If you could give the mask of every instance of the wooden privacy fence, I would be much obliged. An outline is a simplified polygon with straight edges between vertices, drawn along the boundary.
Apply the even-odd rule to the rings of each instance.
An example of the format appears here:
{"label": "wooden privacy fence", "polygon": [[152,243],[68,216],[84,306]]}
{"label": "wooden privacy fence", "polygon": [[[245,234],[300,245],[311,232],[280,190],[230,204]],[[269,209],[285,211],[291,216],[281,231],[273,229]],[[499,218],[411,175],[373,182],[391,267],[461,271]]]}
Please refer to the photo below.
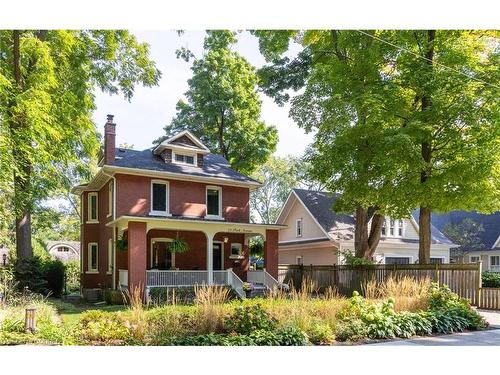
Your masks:
{"label": "wooden privacy fence", "polygon": [[473,305],[483,308],[500,309],[500,288],[481,288],[481,263],[474,263],[470,264],[430,264],[426,265],[410,264],[384,265],[371,265],[355,266],[337,265],[327,266],[279,265],[278,272],[278,281],[292,285],[296,288],[300,288],[303,280],[311,280],[320,291],[328,287],[335,287],[342,295],[351,296],[354,290],[363,293],[363,286],[368,282],[373,280],[377,283],[381,283],[391,277],[396,279],[407,276],[419,280],[427,278],[442,285],[448,285],[452,291],[462,297],[470,300]]}

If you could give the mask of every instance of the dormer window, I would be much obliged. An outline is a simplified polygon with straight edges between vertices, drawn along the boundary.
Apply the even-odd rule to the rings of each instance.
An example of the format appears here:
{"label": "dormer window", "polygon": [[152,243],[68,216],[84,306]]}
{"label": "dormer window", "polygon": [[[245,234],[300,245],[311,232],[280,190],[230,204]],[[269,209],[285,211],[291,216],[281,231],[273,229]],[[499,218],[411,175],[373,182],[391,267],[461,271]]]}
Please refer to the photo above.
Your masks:
{"label": "dormer window", "polygon": [[191,155],[187,154],[177,153],[174,152],[174,157],[173,159],[175,163],[181,164],[196,165],[196,155]]}

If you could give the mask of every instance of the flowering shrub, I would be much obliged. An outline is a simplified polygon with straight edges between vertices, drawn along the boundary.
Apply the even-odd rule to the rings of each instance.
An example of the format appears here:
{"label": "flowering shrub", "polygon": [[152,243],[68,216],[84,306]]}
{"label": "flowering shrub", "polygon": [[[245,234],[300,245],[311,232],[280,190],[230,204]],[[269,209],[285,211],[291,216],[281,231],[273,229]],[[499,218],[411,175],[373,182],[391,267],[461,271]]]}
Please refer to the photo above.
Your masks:
{"label": "flowering shrub", "polygon": [[277,320],[262,308],[260,304],[248,306],[237,306],[233,314],[226,316],[224,324],[226,332],[235,332],[241,334],[249,334],[254,331],[259,330],[273,331],[277,326]]}

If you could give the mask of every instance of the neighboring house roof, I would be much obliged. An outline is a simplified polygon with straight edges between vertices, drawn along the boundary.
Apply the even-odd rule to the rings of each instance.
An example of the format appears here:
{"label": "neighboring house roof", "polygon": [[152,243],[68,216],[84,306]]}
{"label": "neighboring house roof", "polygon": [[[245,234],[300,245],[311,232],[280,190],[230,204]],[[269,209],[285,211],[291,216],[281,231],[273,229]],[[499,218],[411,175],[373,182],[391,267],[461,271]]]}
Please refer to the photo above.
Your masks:
{"label": "neighboring house roof", "polygon": [[54,248],[56,248],[62,246],[66,246],[72,249],[79,255],[80,253],[80,242],[78,241],[66,241],[60,240],[62,241],[47,241],[47,251],[49,252]]}
{"label": "neighboring house roof", "polygon": [[166,163],[160,156],[153,153],[152,149],[148,149],[140,151],[118,148],[116,152],[116,158],[113,166],[158,171],[162,171],[204,177],[214,177],[228,179],[240,182],[248,182],[258,184],[261,183],[230,168],[229,162],[223,156],[209,153],[203,156],[203,167],[172,163]]}
{"label": "neighboring house roof", "polygon": [[451,211],[444,214],[432,214],[432,221],[440,230],[444,230],[444,227],[448,224],[454,224],[452,225],[460,224],[464,219],[468,218],[483,226],[484,231],[479,234],[479,236],[485,248],[481,250],[483,251],[486,249],[500,248],[500,211],[488,215],[475,212],[461,211]]}
{"label": "neighboring house roof", "polygon": [[[335,202],[340,196],[340,194],[333,194],[322,191],[315,191],[300,189],[294,189],[293,192],[304,205],[324,231],[335,240],[350,240],[354,238],[355,218],[353,215],[343,214],[334,212],[332,208]],[[450,240],[433,225],[431,224],[432,244],[453,244]],[[412,213],[414,224],[418,230],[418,210]],[[418,240],[398,239],[402,242],[418,242]],[[399,241],[396,239],[391,239],[391,241]]]}

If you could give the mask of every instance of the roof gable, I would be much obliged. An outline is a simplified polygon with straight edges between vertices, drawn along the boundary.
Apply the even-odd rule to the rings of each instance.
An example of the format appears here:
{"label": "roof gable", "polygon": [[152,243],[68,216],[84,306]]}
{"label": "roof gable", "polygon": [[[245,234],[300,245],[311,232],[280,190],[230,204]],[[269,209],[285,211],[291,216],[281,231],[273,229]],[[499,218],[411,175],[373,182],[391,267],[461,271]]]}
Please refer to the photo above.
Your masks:
{"label": "roof gable", "polygon": [[159,154],[167,148],[185,149],[188,150],[198,152],[205,154],[209,153],[210,151],[203,143],[203,142],[188,130],[185,130],[167,139],[153,149],[154,154]]}

